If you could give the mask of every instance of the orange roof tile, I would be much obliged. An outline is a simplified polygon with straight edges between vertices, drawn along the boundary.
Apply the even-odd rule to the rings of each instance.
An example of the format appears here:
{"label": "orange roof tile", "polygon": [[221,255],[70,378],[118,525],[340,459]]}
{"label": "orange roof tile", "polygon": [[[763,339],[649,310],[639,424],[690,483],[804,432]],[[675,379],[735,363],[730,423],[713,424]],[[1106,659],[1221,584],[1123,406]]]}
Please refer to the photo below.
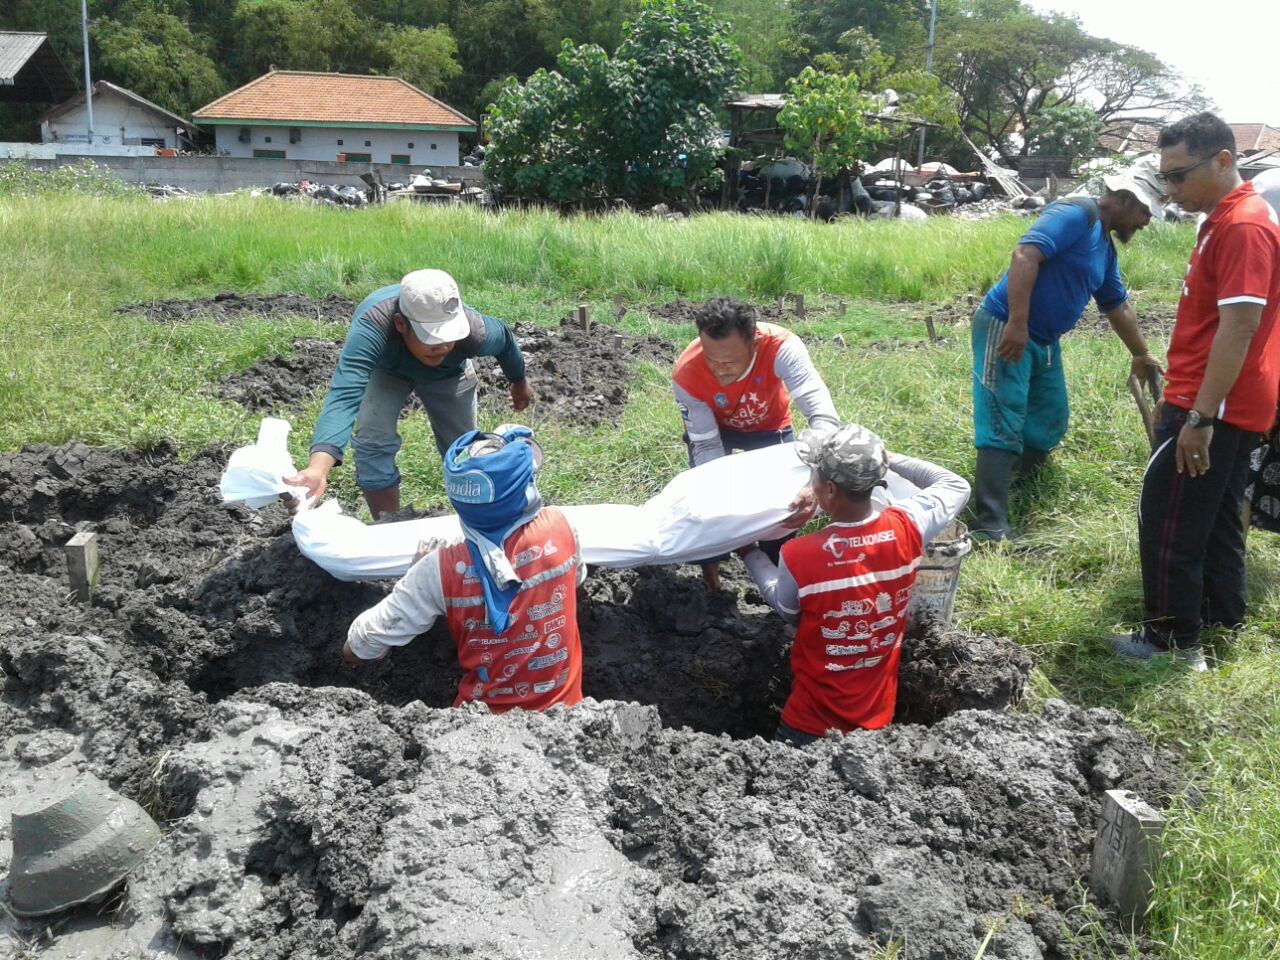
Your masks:
{"label": "orange roof tile", "polygon": [[1269,149],[1280,147],[1280,131],[1266,124],[1228,124],[1234,134],[1237,144],[1237,150],[1241,152]]}
{"label": "orange roof tile", "polygon": [[373,125],[422,125],[475,129],[475,121],[399,78],[296,71],[273,71],[195,111],[193,118],[206,121],[274,121],[305,125],[309,123]]}

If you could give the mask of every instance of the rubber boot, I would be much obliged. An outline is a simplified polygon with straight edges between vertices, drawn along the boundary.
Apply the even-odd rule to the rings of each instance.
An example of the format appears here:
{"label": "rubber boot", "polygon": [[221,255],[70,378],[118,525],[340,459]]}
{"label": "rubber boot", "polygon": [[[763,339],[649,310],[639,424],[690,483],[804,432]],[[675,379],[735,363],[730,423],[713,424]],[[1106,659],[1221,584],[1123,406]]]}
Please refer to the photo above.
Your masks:
{"label": "rubber boot", "polygon": [[1014,533],[1009,525],[1007,514],[1009,492],[1015,468],[1019,460],[1019,454],[1008,450],[989,448],[978,448],[977,453],[976,472],[973,495],[975,523],[971,534],[979,541],[997,542],[1014,538]]}
{"label": "rubber boot", "polygon": [[1027,480],[1034,478],[1044,466],[1051,451],[1025,447],[1017,463],[1017,472],[1020,479]]}
{"label": "rubber boot", "polygon": [[393,487],[375,491],[363,490],[364,497],[369,508],[373,520],[378,520],[383,514],[395,514],[400,508],[400,490],[398,485]]}

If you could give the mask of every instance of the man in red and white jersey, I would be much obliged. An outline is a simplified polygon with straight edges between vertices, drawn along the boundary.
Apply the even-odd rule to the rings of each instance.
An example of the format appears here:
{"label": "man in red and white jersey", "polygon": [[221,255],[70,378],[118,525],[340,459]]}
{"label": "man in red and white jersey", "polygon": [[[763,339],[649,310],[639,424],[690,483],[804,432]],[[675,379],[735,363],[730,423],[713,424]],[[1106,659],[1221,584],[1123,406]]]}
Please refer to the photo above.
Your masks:
{"label": "man in red and white jersey", "polygon": [[1207,670],[1200,638],[1202,626],[1236,627],[1245,616],[1245,541],[1241,510],[1251,454],[1275,418],[1280,367],[1280,223],[1276,213],[1237,172],[1235,140],[1229,127],[1213,114],[1203,112],[1166,127],[1159,136],[1161,174],[1173,199],[1186,211],[1205,213],[1184,280],[1167,359],[1167,381],[1156,427],[1156,449],[1145,471],[1139,510],[1139,534],[1145,606],[1141,630],[1110,638],[1117,654],[1139,658],[1170,652],[1195,671]]}
{"label": "man in red and white jersey", "polygon": [[542,455],[527,427],[507,426],[487,435],[473,430],[454,441],[445,456],[445,485],[462,525],[464,540],[432,550],[415,563],[385,599],[353,621],[343,653],[349,663],[380,659],[428,630],[439,616],[446,617],[464,671],[454,706],[469,701],[483,702],[496,714],[515,707],[539,711],[557,703],[572,705],[581,700],[581,646],[576,617],[576,588],[586,576],[575,531],[560,510],[543,504],[533,479]]}
{"label": "man in red and white jersey", "polygon": [[[834,432],[816,435],[806,430],[796,445],[800,458],[812,468],[811,483],[819,506],[833,521],[821,530],[783,544],[778,567],[755,547],[740,551],[763,598],[785,621],[798,625],[792,652],[793,686],[783,711],[776,739],[803,747],[831,729],[880,728],[892,720],[896,700],[899,654],[912,588],[925,545],[953,520],[968,500],[969,484],[961,477],[931,463],[887,452],[880,438],[862,426],[848,423]],[[870,497],[889,469],[921,488],[919,493],[879,511]]]}
{"label": "man in red and white jersey", "polygon": [[[784,327],[758,321],[754,306],[733,298],[714,298],[699,309],[695,317],[698,334],[677,360],[672,375],[674,395],[682,417],[691,468],[721,457],[734,450],[753,450],[793,440],[790,405],[793,399],[814,430],[834,430],[840,423],[829,391],[815,367],[802,340]],[[802,491],[792,503],[794,527],[802,526],[812,515],[815,506],[811,491]],[[703,574],[709,588],[719,588],[719,556],[703,562]],[[771,541],[761,545],[775,561],[781,541]]]}

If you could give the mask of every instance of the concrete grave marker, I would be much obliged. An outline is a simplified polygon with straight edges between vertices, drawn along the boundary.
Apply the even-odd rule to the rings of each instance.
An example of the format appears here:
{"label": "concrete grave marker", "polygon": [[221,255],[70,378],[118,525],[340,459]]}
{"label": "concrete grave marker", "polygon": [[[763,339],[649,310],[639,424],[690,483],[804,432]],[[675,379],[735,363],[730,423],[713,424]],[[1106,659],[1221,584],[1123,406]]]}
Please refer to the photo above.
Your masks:
{"label": "concrete grave marker", "polygon": [[623,295],[619,294],[615,294],[613,298],[613,311],[615,323],[620,321],[626,312]]}
{"label": "concrete grave marker", "polygon": [[78,600],[88,603],[97,584],[100,561],[96,533],[88,532],[79,532],[65,546],[68,564],[68,575],[72,591]]}
{"label": "concrete grave marker", "polygon": [[588,304],[579,304],[576,310],[577,320],[582,331],[586,332],[590,330],[589,309]]}
{"label": "concrete grave marker", "polygon": [[1153,891],[1153,878],[1160,855],[1164,817],[1131,791],[1108,790],[1103,800],[1092,857],[1091,881],[1095,894],[1115,907],[1126,924],[1137,925],[1142,922]]}
{"label": "concrete grave marker", "polygon": [[806,315],[805,302],[804,294],[798,293],[793,295],[794,309],[795,314],[799,319],[804,319]]}

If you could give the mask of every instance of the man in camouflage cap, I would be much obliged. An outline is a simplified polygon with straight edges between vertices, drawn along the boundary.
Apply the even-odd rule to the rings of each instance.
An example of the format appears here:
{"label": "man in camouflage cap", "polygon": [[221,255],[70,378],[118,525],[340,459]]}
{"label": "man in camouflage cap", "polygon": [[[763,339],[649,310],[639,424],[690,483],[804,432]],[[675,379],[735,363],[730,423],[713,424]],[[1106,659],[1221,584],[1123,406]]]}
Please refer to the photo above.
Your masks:
{"label": "man in camouflage cap", "polygon": [[[953,520],[968,500],[969,486],[963,478],[931,463],[897,454],[891,456],[878,436],[858,424],[846,424],[830,433],[805,432],[795,444],[801,460],[811,467],[811,484],[819,507],[833,521],[822,529],[784,544],[777,567],[754,545],[739,551],[764,599],[786,621],[798,626],[792,651],[793,687],[783,711],[776,739],[802,747],[832,729],[878,728],[891,722],[896,699],[899,650],[912,588],[925,545]],[[888,470],[920,488],[917,494],[881,509],[871,500],[875,487],[884,486]]]}

